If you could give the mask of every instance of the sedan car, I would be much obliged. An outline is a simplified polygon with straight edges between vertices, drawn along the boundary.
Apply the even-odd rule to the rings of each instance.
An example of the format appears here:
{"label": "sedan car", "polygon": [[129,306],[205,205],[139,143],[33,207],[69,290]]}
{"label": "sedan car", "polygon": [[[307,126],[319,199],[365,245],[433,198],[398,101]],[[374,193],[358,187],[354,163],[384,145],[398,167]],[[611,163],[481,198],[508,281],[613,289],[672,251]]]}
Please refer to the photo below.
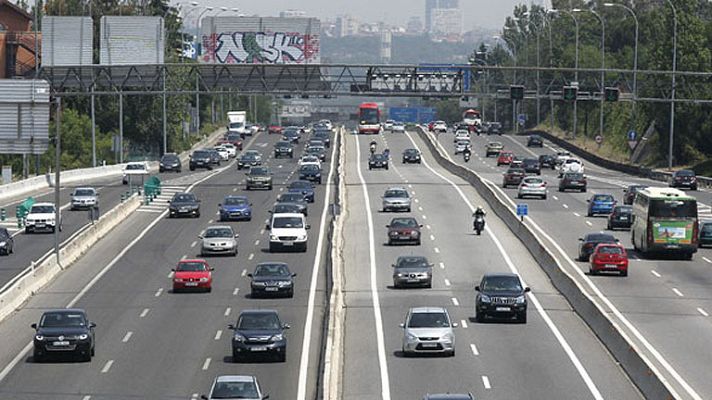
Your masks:
{"label": "sedan car", "polygon": [[316,156],[308,155],[303,155],[299,160],[298,162],[298,166],[300,166],[308,164],[313,164],[321,168],[321,160]]}
{"label": "sedan car", "polygon": [[325,148],[330,148],[331,141],[330,136],[331,132],[332,131],[328,130],[318,129],[320,130],[315,130],[311,138],[323,140],[321,141],[324,143]]}
{"label": "sedan car", "polygon": [[200,217],[200,200],[192,193],[176,193],[169,202],[169,218],[184,216],[189,216],[197,218]]}
{"label": "sedan car", "polygon": [[526,146],[529,147],[543,147],[543,140],[541,136],[537,135],[530,135],[528,138]]}
{"label": "sedan car", "polygon": [[307,210],[308,204],[307,206],[307,201],[305,197],[302,193],[298,192],[286,192],[288,193],[283,193],[278,196],[276,203],[279,204],[283,203],[296,204],[300,205],[300,209],[299,213],[304,214],[302,215],[307,216],[308,211]]}
{"label": "sedan car", "polygon": [[[712,221],[708,220],[704,220],[699,222],[699,247],[703,247],[707,246],[712,245]],[[0,237],[0,245],[2,239]],[[0,232],[0,236],[2,235]]]}
{"label": "sedan car", "polygon": [[591,275],[595,275],[601,272],[608,272],[610,271],[617,272],[622,276],[627,276],[628,272],[628,257],[625,248],[619,244],[609,244],[598,244],[594,249],[590,257],[590,263],[589,272]]}
{"label": "sedan car", "polygon": [[495,134],[497,135],[501,135],[502,128],[501,123],[497,122],[490,122],[488,126],[486,134],[491,135]]}
{"label": "sedan car", "polygon": [[14,240],[8,229],[4,227],[0,227],[0,255],[8,255],[14,253]]}
{"label": "sedan car", "polygon": [[407,130],[404,128],[406,128],[405,124],[401,122],[395,122],[392,127],[391,132],[396,133],[403,133]]}
{"label": "sedan car", "polygon": [[159,162],[159,172],[162,173],[168,171],[174,171],[180,173],[182,169],[182,164],[177,154],[173,153],[165,153],[161,158]]}
{"label": "sedan car", "polygon": [[371,155],[368,162],[369,171],[375,168],[380,169],[384,169],[389,170],[389,163],[388,158],[383,154],[376,153]]}
{"label": "sedan car", "polygon": [[268,134],[281,134],[283,130],[282,126],[278,125],[270,125],[268,128]]}
{"label": "sedan car", "polygon": [[522,160],[521,168],[522,167],[525,171],[525,173],[530,174],[542,175],[541,174],[541,167],[540,163],[538,159],[530,158],[526,158]]}
{"label": "sedan car", "polygon": [[402,217],[398,218],[393,218],[390,223],[386,227],[387,229],[388,245],[392,245],[398,243],[411,243],[417,245],[421,245],[421,231],[422,225],[418,223],[416,219],[412,217]]}
{"label": "sedan car", "polygon": [[591,198],[587,200],[588,204],[587,216],[591,217],[597,214],[604,214],[608,215],[612,212],[616,202],[612,195],[608,194],[594,194]]}
{"label": "sedan car", "polygon": [[405,318],[405,322],[400,325],[403,330],[402,349],[402,355],[407,356],[419,353],[441,353],[451,356],[455,356],[455,337],[453,328],[459,325],[452,321],[446,309],[442,307],[414,307],[409,310]]}
{"label": "sedan car", "polygon": [[607,229],[612,230],[619,228],[630,229],[632,225],[632,207],[624,205],[625,206],[615,206],[612,212],[608,215]]}
{"label": "sedan car", "polygon": [[563,192],[567,190],[577,190],[581,192],[586,192],[587,188],[587,181],[585,176],[581,173],[565,173],[559,181],[558,190],[559,192]]}
{"label": "sedan car", "polygon": [[83,309],[67,308],[47,311],[42,314],[39,323],[34,323],[30,326],[35,330],[33,342],[33,360],[40,363],[51,356],[68,355],[78,356],[83,361],[90,362],[95,353],[95,336],[94,329],[97,325],[90,321]]}
{"label": "sedan car", "polygon": [[295,157],[293,156],[294,151],[293,147],[291,143],[286,141],[280,141],[275,144],[274,149],[274,158],[277,159],[285,157],[291,158]]}
{"label": "sedan car", "polygon": [[189,166],[190,171],[193,171],[198,168],[204,168],[210,170],[212,169],[212,160],[210,152],[206,150],[196,150],[190,155]]}
{"label": "sedan car", "polygon": [[285,214],[301,213],[305,215],[306,209],[305,205],[296,203],[276,203],[273,207],[268,213],[275,214]]}
{"label": "sedan car", "polygon": [[497,159],[497,166],[503,165],[507,165],[511,164],[511,163],[514,158],[514,153],[510,151],[501,151],[498,156]]}
{"label": "sedan car", "polygon": [[252,218],[252,205],[246,196],[229,195],[224,198],[222,203],[218,205],[219,221],[242,220],[250,221]]}
{"label": "sedan car", "polygon": [[305,153],[306,155],[310,155],[318,157],[320,161],[325,162],[326,160],[326,152],[325,147],[321,146],[311,146],[306,149]]}
{"label": "sedan car", "polygon": [[386,190],[382,198],[382,206],[383,212],[394,211],[402,211],[411,212],[411,199],[407,190],[401,187],[391,187]]}
{"label": "sedan car", "polygon": [[242,150],[243,148],[243,139],[240,133],[232,133],[228,134],[226,138],[227,142],[233,144],[237,149]]}
{"label": "sedan car", "polygon": [[393,286],[396,288],[407,286],[423,286],[427,288],[432,288],[432,282],[433,264],[429,263],[426,257],[420,256],[400,256],[392,267],[394,268],[393,273]]}
{"label": "sedan car", "polygon": [[210,292],[212,287],[212,272],[215,268],[211,268],[205,260],[199,259],[185,259],[180,261],[172,271],[173,291],[175,293],[186,290],[200,290]]}
{"label": "sedan car", "polygon": [[527,319],[527,302],[526,293],[530,291],[530,288],[524,287],[518,275],[510,273],[493,273],[484,275],[479,285],[475,287],[477,294],[475,300],[475,320],[483,323],[486,317],[508,318],[512,318],[521,323],[526,323]]}
{"label": "sedan car", "polygon": [[668,186],[675,188],[687,188],[691,190],[697,190],[697,181],[696,176],[694,171],[690,170],[680,170],[673,173]]}
{"label": "sedan car", "polygon": [[538,159],[540,166],[540,168],[549,168],[553,170],[553,168],[554,170],[556,165],[554,156],[546,154],[544,155],[540,155]]}
{"label": "sedan car", "polygon": [[583,238],[579,238],[580,243],[578,259],[580,261],[588,261],[590,256],[593,252],[597,245],[602,244],[617,244],[618,240],[613,235],[601,232],[599,233],[592,233],[586,234]]}
{"label": "sedan car", "polygon": [[291,272],[287,264],[280,262],[267,262],[258,264],[255,268],[254,272],[247,274],[251,279],[251,297],[254,298],[258,297],[283,295],[290,298],[294,296],[294,278],[297,274]]}
{"label": "sedan car", "polygon": [[232,342],[232,354],[233,362],[238,362],[244,358],[256,355],[262,355],[275,356],[281,363],[286,361],[287,340],[285,334],[285,330],[290,328],[290,326],[281,322],[276,310],[246,310],[241,312],[235,325],[231,324],[227,327],[234,331]]}
{"label": "sedan car", "polygon": [[306,164],[299,167],[298,174],[300,180],[302,180],[320,184],[322,183],[322,171],[320,167],[316,165],[312,164]]}
{"label": "sedan car", "polygon": [[248,400],[261,400],[268,399],[269,395],[264,394],[260,385],[256,377],[245,375],[223,375],[217,377],[214,381],[208,395],[202,395],[200,399],[207,400],[214,400],[218,399],[227,400],[235,399]]}
{"label": "sedan car", "polygon": [[625,205],[632,205],[634,201],[636,193],[639,191],[648,187],[647,185],[630,185],[625,189],[624,190],[624,196],[623,201]]}
{"label": "sedan car", "polygon": [[495,156],[499,155],[499,154],[503,149],[504,146],[499,142],[489,142],[486,146],[486,157]]}
{"label": "sedan car", "polygon": [[250,167],[250,169],[246,175],[245,187],[247,191],[254,189],[263,189],[272,190],[273,184],[272,174],[269,168],[260,166],[256,166],[254,167]]}
{"label": "sedan car", "polygon": [[299,143],[300,135],[298,131],[293,129],[292,129],[287,128],[282,134],[282,140],[288,142],[288,143],[297,144]]}
{"label": "sedan car", "polygon": [[463,153],[466,149],[471,149],[471,143],[469,139],[460,139],[455,142],[455,155]]}
{"label": "sedan car", "polygon": [[247,150],[240,155],[237,159],[237,169],[240,170],[244,168],[249,168],[253,166],[258,166],[262,164],[262,156],[259,151],[253,150]]}
{"label": "sedan car", "polygon": [[99,206],[99,202],[98,199],[99,195],[95,188],[88,187],[75,188],[71,195],[71,210],[86,209]]}
{"label": "sedan car", "polygon": [[402,162],[403,164],[410,163],[416,163],[420,164],[421,162],[421,155],[420,153],[417,149],[411,148],[404,150],[402,157]]}
{"label": "sedan car", "polygon": [[237,238],[240,236],[234,232],[231,226],[225,225],[209,226],[203,234],[197,237],[202,240],[201,249],[201,256],[212,255],[228,255],[237,256],[238,248]]}
{"label": "sedan car", "polygon": [[521,182],[518,187],[517,198],[522,198],[530,196],[535,197],[539,197],[544,200],[547,199],[547,183],[542,179],[538,177],[525,177]]}
{"label": "sedan car", "polygon": [[311,203],[315,202],[315,195],[314,184],[307,180],[296,180],[298,181],[291,182],[287,188],[287,193],[298,193],[303,195],[306,202]]}
{"label": "sedan car", "polygon": [[526,174],[522,168],[510,167],[503,175],[503,182],[502,187],[506,188],[511,185],[517,186],[521,183],[524,178]]}

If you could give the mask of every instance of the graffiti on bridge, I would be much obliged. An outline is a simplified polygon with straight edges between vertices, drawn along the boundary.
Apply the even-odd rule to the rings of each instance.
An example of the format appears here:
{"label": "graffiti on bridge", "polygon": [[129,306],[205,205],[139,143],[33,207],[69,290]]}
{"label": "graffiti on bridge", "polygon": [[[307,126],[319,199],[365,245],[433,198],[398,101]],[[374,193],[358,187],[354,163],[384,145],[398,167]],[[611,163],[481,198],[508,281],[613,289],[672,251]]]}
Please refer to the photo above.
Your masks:
{"label": "graffiti on bridge", "polygon": [[271,33],[259,32],[224,32],[203,36],[202,41],[203,53],[200,61],[207,63],[232,64],[244,63],[251,64],[294,64],[319,63],[319,40],[318,35],[278,32]]}

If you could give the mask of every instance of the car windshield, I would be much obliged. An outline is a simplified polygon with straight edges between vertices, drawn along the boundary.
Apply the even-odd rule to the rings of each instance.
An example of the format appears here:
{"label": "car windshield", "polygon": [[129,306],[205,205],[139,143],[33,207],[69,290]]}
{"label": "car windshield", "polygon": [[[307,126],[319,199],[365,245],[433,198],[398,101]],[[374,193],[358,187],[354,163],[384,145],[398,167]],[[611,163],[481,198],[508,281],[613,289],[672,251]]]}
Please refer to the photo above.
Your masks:
{"label": "car windshield", "polygon": [[676,176],[695,176],[695,175],[694,171],[690,170],[681,170],[676,172]]}
{"label": "car windshield", "polygon": [[407,191],[398,189],[393,189],[395,190],[387,190],[384,196],[386,198],[405,198],[409,197]]}
{"label": "car windshield", "polygon": [[236,328],[246,330],[268,329],[272,330],[282,328],[279,319],[275,313],[247,313],[240,316]]}
{"label": "car windshield", "polygon": [[285,142],[280,142],[276,143],[275,147],[280,148],[286,148],[291,147],[289,143]]}
{"label": "car windshield", "polygon": [[311,189],[313,185],[309,182],[305,181],[294,181],[296,182],[292,182],[289,186],[290,189]]}
{"label": "car windshield", "polygon": [[466,146],[470,144],[470,141],[466,140],[458,140],[457,145],[460,146]]}
{"label": "car windshield", "polygon": [[418,154],[418,151],[415,149],[406,149],[404,153],[409,155],[413,155]]}
{"label": "car windshield", "polygon": [[213,399],[223,399],[258,398],[259,394],[255,385],[254,382],[217,382],[214,387],[210,397]]}
{"label": "car windshield", "polygon": [[304,202],[304,197],[302,194],[296,193],[286,193],[281,195],[280,195],[278,199],[279,202],[291,202],[295,203],[300,202]]}
{"label": "car windshield", "polygon": [[195,151],[193,154],[193,158],[203,158],[210,157],[210,154],[206,151]]}
{"label": "car windshield", "polygon": [[236,134],[230,134],[232,135],[228,135],[228,140],[232,142],[233,141],[240,141],[241,138],[240,135]]}
{"label": "car windshield", "polygon": [[141,170],[145,169],[145,165],[141,163],[142,164],[127,164],[126,169],[129,170]]}
{"label": "car windshield", "polygon": [[55,211],[54,207],[50,205],[36,205],[32,207],[30,211],[31,214],[43,214],[54,213]]}
{"label": "car windshield", "polygon": [[373,160],[376,161],[381,161],[385,160],[385,157],[381,154],[374,154],[372,157]]}
{"label": "car windshield", "polygon": [[670,218],[697,218],[697,207],[696,200],[692,199],[680,200],[653,199],[650,200],[649,213],[649,217]]}
{"label": "car windshield", "polygon": [[258,158],[258,155],[254,153],[245,153],[241,155],[241,159],[244,160],[254,160]]}
{"label": "car windshield", "polygon": [[165,162],[174,162],[179,160],[179,158],[177,156],[173,155],[166,155],[162,157],[162,161]]}
{"label": "car windshield", "polygon": [[75,196],[93,196],[95,195],[95,191],[92,189],[76,189],[74,193]]}
{"label": "car windshield", "polygon": [[593,197],[593,201],[596,202],[612,202],[614,201],[613,196],[609,195],[594,195]]}
{"label": "car windshield", "polygon": [[390,226],[393,228],[414,228],[418,227],[418,224],[415,219],[409,218],[398,218],[392,220]]}
{"label": "car windshield", "polygon": [[272,228],[303,228],[304,226],[302,218],[296,217],[279,217],[274,219],[273,223]]}
{"label": "car windshield", "polygon": [[538,165],[538,160],[534,159],[524,159],[523,162],[524,165]]}
{"label": "car windshield", "polygon": [[502,144],[498,142],[492,142],[487,145],[490,147],[502,147]]}
{"label": "car windshield", "polygon": [[590,234],[586,236],[584,241],[590,243],[615,243],[615,239],[612,235],[604,234]]}
{"label": "car windshield", "polygon": [[81,313],[64,311],[62,312],[52,312],[43,314],[39,325],[42,327],[81,327],[85,326],[85,316]]}
{"label": "car windshield", "polygon": [[247,205],[248,203],[247,199],[243,198],[235,197],[229,197],[225,198],[224,203],[226,205],[235,205],[239,206],[243,205]]}
{"label": "car windshield", "polygon": [[490,276],[483,280],[481,287],[481,291],[494,292],[508,292],[515,291],[517,292],[522,291],[521,283],[518,277],[514,276]]}
{"label": "car windshield", "polygon": [[445,328],[450,327],[450,323],[447,314],[440,312],[420,312],[411,314],[408,324],[408,328]]}
{"label": "car windshield", "polygon": [[603,254],[623,254],[623,250],[620,247],[616,246],[599,246],[598,249],[598,253]]}
{"label": "car windshield", "polygon": [[266,276],[270,277],[289,276],[290,272],[286,265],[282,264],[260,264],[255,268],[254,276]]}
{"label": "car windshield", "polygon": [[267,175],[269,174],[269,170],[267,168],[263,167],[251,167],[249,173],[251,175]]}
{"label": "car windshield", "polygon": [[178,194],[174,196],[173,202],[194,202],[196,197],[192,194]]}
{"label": "car windshield", "polygon": [[244,126],[244,124],[240,122],[233,122],[235,123],[230,123],[229,126],[230,129],[236,129],[240,128]]}
{"label": "car windshield", "polygon": [[207,238],[229,238],[234,237],[234,233],[233,233],[232,229],[228,228],[224,227],[226,228],[210,228],[206,230],[204,237]]}
{"label": "car windshield", "polygon": [[[701,229],[702,232],[707,233],[712,233],[712,222],[707,222],[709,223],[703,223]],[[0,235],[2,234],[0,231]]]}
{"label": "car windshield", "polygon": [[545,182],[542,179],[538,178],[528,178],[524,180],[525,183],[530,184],[541,184]]}
{"label": "car windshield", "polygon": [[177,265],[176,270],[177,271],[193,272],[206,271],[207,267],[204,263],[200,262],[182,262]]}
{"label": "car windshield", "polygon": [[428,260],[424,257],[399,257],[396,265],[400,268],[424,268],[429,266]]}
{"label": "car windshield", "polygon": [[301,167],[300,166],[300,170],[306,172],[317,172],[320,170],[319,166],[311,164],[308,164]]}

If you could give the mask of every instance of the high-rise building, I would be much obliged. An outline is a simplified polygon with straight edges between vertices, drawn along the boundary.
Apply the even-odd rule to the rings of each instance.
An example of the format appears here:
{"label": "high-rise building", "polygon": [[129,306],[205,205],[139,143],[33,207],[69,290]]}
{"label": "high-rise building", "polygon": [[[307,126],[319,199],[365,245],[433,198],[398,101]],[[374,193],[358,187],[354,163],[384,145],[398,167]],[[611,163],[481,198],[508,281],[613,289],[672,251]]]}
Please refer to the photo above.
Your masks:
{"label": "high-rise building", "polygon": [[280,17],[282,18],[307,17],[307,15],[306,11],[301,10],[289,9],[290,10],[281,11],[280,13]]}
{"label": "high-rise building", "polygon": [[335,33],[336,37],[341,37],[352,36],[358,34],[359,30],[359,21],[350,15],[342,15],[337,17],[335,25]]}
{"label": "high-rise building", "polygon": [[463,32],[463,16],[458,8],[450,9],[439,8],[432,10],[432,24],[430,34],[438,37],[459,38]]}
{"label": "high-rise building", "polygon": [[459,0],[425,0],[425,31],[429,33],[432,32],[432,28],[433,26],[432,22],[433,10],[438,9],[459,9]]}

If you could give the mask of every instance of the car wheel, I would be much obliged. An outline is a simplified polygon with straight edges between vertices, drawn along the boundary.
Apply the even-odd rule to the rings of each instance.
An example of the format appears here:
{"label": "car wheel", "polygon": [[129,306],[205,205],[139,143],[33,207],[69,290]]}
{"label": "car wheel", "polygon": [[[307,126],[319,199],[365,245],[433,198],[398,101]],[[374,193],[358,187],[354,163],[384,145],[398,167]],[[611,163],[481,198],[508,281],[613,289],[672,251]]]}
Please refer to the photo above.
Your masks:
{"label": "car wheel", "polygon": [[200,218],[200,214],[201,216],[200,212],[198,212],[195,214],[195,218]]}
{"label": "car wheel", "polygon": [[425,287],[429,289],[433,288],[432,287],[432,279],[430,282],[429,280]]}
{"label": "car wheel", "polygon": [[195,168],[193,167],[189,167],[190,172],[191,171],[195,171]]}
{"label": "car wheel", "polygon": [[454,357],[455,355],[455,351],[454,349],[448,353],[449,358],[450,357]]}
{"label": "car wheel", "polygon": [[272,253],[276,252],[276,246],[274,244],[270,243],[269,248],[269,252]]}
{"label": "car wheel", "polygon": [[237,363],[240,362],[240,358],[241,358],[238,353],[233,351],[232,356],[232,361],[233,363]]}
{"label": "car wheel", "polygon": [[293,298],[294,296],[294,290],[293,288],[288,291],[287,296],[289,298]]}
{"label": "car wheel", "polygon": [[588,217],[592,217],[593,215],[593,213],[589,211],[588,210],[587,215]]}
{"label": "car wheel", "polygon": [[419,239],[416,241],[416,245],[419,246],[421,245],[421,240]]}
{"label": "car wheel", "polygon": [[589,268],[589,275],[596,275],[597,273],[597,272],[591,265]]}
{"label": "car wheel", "polygon": [[587,192],[587,190],[588,189],[584,188],[582,189],[581,190],[582,194],[583,193]]}
{"label": "car wheel", "polygon": [[392,240],[389,239],[387,243],[388,246],[392,246],[393,244]]}
{"label": "car wheel", "polygon": [[627,270],[625,271],[620,271],[620,276],[625,277],[627,277],[628,273]]}
{"label": "car wheel", "polygon": [[83,354],[81,358],[81,361],[86,362],[91,362],[92,359],[91,352],[86,352],[88,353]]}
{"label": "car wheel", "polygon": [[543,195],[542,198],[544,200],[548,199],[547,198],[547,195]]}
{"label": "car wheel", "polygon": [[33,356],[33,361],[36,363],[40,363],[44,362],[44,356],[39,354],[40,353],[34,353]]}
{"label": "car wheel", "polygon": [[406,211],[407,212],[411,212],[411,208],[409,206]]}

